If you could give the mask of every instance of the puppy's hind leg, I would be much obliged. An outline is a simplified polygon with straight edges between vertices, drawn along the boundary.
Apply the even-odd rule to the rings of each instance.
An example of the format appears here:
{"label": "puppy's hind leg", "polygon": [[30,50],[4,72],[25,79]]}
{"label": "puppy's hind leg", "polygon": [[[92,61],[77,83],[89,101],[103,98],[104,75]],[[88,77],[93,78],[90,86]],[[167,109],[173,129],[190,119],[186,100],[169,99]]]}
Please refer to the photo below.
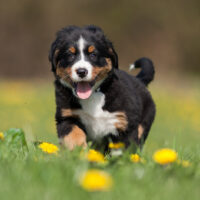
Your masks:
{"label": "puppy's hind leg", "polygon": [[138,132],[137,137],[138,143],[140,146],[141,148],[144,143],[147,137],[153,122],[155,117],[155,111],[156,113],[155,107],[155,103],[154,105],[153,101],[149,101],[148,104],[145,105],[143,112],[143,117],[141,122],[138,126]]}

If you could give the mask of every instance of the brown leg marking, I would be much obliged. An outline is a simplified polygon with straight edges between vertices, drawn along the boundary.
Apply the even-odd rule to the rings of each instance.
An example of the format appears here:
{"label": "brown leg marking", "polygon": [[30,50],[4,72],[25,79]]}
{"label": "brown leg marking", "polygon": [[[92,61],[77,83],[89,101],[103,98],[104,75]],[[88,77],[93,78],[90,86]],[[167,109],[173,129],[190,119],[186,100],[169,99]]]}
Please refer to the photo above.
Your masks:
{"label": "brown leg marking", "polygon": [[141,124],[139,124],[138,129],[138,139],[141,139],[144,131],[144,129]]}
{"label": "brown leg marking", "polygon": [[125,131],[127,127],[128,123],[126,115],[124,112],[118,112],[117,111],[116,116],[118,120],[118,121],[119,122],[115,123],[115,127],[120,130]]}
{"label": "brown leg marking", "polygon": [[62,117],[69,117],[76,116],[73,112],[75,111],[71,109],[62,109],[61,112]]}
{"label": "brown leg marking", "polygon": [[76,146],[80,146],[87,147],[86,136],[85,132],[77,126],[75,126],[77,125],[73,126],[72,131],[67,135],[62,138],[61,144],[62,144],[67,147],[70,151],[74,149]]}

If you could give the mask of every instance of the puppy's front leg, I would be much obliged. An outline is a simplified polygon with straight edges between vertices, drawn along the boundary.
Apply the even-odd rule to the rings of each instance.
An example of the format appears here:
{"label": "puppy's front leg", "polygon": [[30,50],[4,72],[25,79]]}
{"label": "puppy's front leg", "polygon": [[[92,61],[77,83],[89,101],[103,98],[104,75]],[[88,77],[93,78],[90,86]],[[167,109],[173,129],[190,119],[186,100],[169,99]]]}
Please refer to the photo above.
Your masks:
{"label": "puppy's front leg", "polygon": [[72,150],[77,146],[87,147],[86,136],[86,134],[83,129],[82,129],[76,124],[71,124],[66,120],[62,122],[57,124],[57,128],[59,137],[62,145],[66,147],[70,150]]}

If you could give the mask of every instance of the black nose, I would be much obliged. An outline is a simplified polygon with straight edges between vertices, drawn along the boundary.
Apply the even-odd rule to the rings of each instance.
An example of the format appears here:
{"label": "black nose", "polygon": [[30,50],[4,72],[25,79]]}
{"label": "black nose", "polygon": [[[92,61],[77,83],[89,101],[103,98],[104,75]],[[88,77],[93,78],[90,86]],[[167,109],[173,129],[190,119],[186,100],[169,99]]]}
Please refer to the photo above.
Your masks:
{"label": "black nose", "polygon": [[84,68],[80,68],[76,70],[77,73],[80,78],[84,78],[88,73],[88,70]]}

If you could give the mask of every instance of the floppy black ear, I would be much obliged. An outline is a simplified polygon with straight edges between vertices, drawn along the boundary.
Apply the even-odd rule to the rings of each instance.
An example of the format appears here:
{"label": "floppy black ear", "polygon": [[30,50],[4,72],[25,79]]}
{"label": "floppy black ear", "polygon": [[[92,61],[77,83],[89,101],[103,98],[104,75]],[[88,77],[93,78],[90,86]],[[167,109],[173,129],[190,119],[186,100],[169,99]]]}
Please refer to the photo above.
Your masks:
{"label": "floppy black ear", "polygon": [[51,46],[50,52],[49,53],[49,57],[48,57],[50,62],[51,62],[52,67],[51,69],[54,73],[56,71],[57,59],[59,51],[60,50],[56,49],[57,45],[57,41],[54,41]]}
{"label": "floppy black ear", "polygon": [[113,44],[111,44],[108,51],[109,51],[109,54],[114,68],[118,69],[118,56],[112,45]]}

